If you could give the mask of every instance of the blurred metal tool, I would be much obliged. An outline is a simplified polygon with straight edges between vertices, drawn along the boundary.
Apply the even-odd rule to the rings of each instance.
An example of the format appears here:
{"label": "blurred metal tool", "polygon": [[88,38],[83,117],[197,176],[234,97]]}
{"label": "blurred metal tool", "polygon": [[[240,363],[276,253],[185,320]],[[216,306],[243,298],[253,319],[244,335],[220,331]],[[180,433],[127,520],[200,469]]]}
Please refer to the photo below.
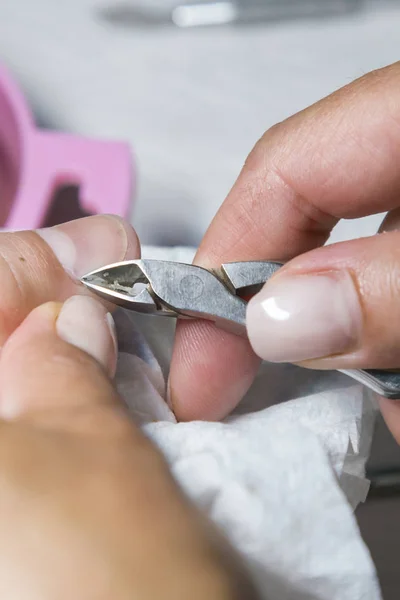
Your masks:
{"label": "blurred metal tool", "polygon": [[[193,265],[167,261],[139,259],[109,265],[85,275],[81,280],[84,285],[102,298],[127,309],[141,313],[177,318],[210,320],[220,328],[242,336],[246,336],[246,316],[247,302],[243,297],[255,294],[272,276],[282,265],[276,262],[268,261],[240,262],[224,264],[218,269],[209,270]],[[400,399],[400,372],[369,370],[347,370],[343,372],[375,392],[389,398]]]}
{"label": "blurred metal tool", "polygon": [[194,0],[171,2],[167,0],[155,2],[146,1],[142,3],[134,0],[122,0],[113,5],[102,9],[101,14],[107,21],[126,26],[151,26],[174,25],[180,28],[188,28],[223,25],[255,24],[276,20],[339,15],[354,11],[363,4],[363,0]]}

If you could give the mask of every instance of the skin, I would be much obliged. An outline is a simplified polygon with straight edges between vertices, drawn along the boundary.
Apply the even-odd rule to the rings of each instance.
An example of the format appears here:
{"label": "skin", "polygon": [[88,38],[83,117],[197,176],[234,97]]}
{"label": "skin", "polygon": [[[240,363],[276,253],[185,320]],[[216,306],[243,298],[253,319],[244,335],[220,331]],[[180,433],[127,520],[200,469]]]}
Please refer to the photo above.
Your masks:
{"label": "skin", "polygon": [[[290,275],[332,271],[347,271],[353,279],[359,294],[363,316],[363,330],[359,346],[345,354],[303,364],[317,369],[332,368],[392,368],[400,365],[400,335],[393,325],[399,317],[398,298],[400,276],[399,235],[400,171],[398,167],[400,152],[400,62],[383,69],[370,73],[266,132],[250,154],[239,177],[206,233],[195,259],[196,264],[209,268],[228,261],[272,259],[288,263],[273,279]],[[170,399],[179,420],[203,419],[217,420],[228,414],[239,402],[253,381],[259,362],[247,341],[218,330],[210,324],[198,321],[179,323],[170,376]],[[390,210],[382,228],[391,233],[320,248],[327,240],[332,229],[341,218],[351,219]],[[388,424],[396,438],[400,442],[400,404],[382,400],[381,407]]]}
{"label": "skin", "polygon": [[[0,393],[0,597],[20,600],[89,599],[188,599],[231,600],[257,597],[240,561],[226,541],[186,498],[175,483],[161,455],[131,421],[110,379],[114,372],[116,350],[108,327],[109,338],[103,340],[102,364],[73,344],[60,337],[58,326],[62,302],[46,302],[49,298],[70,296],[85,291],[62,267],[47,244],[34,232],[0,234],[0,312],[1,316]],[[139,254],[136,238],[128,226],[112,221],[99,223],[104,230],[99,247],[88,247],[93,256],[102,250],[107,234],[117,243],[108,245],[111,260]],[[63,227],[74,236],[90,246],[92,219]],[[91,299],[105,316],[107,311]]]}

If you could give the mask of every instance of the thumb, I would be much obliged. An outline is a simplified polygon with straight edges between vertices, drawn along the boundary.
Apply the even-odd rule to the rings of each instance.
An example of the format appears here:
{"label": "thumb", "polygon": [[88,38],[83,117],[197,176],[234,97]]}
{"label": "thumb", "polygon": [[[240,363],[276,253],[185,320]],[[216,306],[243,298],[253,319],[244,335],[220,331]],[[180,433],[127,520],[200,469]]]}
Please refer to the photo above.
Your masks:
{"label": "thumb", "polygon": [[[250,341],[256,353],[266,360],[277,362],[292,362],[318,369],[398,369],[400,365],[400,302],[400,231],[393,231],[368,238],[354,240],[314,250],[291,261],[277,273],[249,303],[247,314],[247,326]],[[400,402],[380,398],[380,404],[383,415],[396,440],[400,443]]]}
{"label": "thumb", "polygon": [[396,369],[400,367],[400,330],[396,325],[400,320],[400,232],[396,231],[328,246],[310,252],[291,261],[277,273],[249,303],[247,314],[247,323],[249,338],[255,352],[264,359],[274,362],[288,362],[319,369]]}
{"label": "thumb", "polygon": [[0,417],[9,420],[21,420],[59,428],[86,428],[97,430],[97,420],[101,414],[112,412],[119,400],[109,377],[115,373],[117,348],[112,318],[105,307],[91,297],[74,296],[62,304],[48,303],[33,310],[7,341],[1,352],[0,369]]}

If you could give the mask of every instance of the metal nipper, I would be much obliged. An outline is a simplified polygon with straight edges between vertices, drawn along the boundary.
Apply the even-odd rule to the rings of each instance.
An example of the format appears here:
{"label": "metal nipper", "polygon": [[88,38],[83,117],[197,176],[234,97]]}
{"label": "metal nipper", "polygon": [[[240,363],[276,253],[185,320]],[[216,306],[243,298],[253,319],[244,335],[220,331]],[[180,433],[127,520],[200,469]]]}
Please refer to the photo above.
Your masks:
{"label": "metal nipper", "polygon": [[[246,336],[246,298],[256,293],[283,264],[270,261],[258,261],[227,263],[216,269],[208,270],[198,266],[176,262],[145,259],[139,259],[108,265],[85,275],[81,280],[84,285],[100,297],[126,309],[145,314],[190,319],[204,319],[212,321],[220,328],[242,336]],[[343,370],[342,372],[363,384],[375,392],[388,398],[400,399],[400,372],[381,370]]]}

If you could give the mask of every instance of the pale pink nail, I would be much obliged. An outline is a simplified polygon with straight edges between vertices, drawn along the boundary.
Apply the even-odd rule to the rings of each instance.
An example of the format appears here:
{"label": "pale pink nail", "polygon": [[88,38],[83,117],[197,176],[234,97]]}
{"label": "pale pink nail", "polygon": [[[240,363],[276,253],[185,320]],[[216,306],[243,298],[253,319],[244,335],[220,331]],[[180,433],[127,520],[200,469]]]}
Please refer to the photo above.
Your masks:
{"label": "pale pink nail", "polygon": [[58,317],[56,326],[58,335],[65,341],[90,355],[102,365],[112,377],[115,372],[117,356],[117,346],[114,322],[110,313],[98,301],[86,296],[73,296],[65,302]]}
{"label": "pale pink nail", "polygon": [[139,243],[135,232],[131,226],[118,217],[106,215],[101,215],[73,221],[54,227],[36,231],[50,247],[57,258],[66,271],[78,278],[88,272],[107,264],[127,259],[134,259],[140,256]]}
{"label": "pale pink nail", "polygon": [[351,277],[348,273],[335,272],[324,274],[290,276],[286,275],[279,276],[267,284],[249,303],[247,311],[247,328],[250,341],[255,352],[265,360],[273,362],[299,362],[343,353],[355,344],[360,335],[362,318],[358,295]]}

